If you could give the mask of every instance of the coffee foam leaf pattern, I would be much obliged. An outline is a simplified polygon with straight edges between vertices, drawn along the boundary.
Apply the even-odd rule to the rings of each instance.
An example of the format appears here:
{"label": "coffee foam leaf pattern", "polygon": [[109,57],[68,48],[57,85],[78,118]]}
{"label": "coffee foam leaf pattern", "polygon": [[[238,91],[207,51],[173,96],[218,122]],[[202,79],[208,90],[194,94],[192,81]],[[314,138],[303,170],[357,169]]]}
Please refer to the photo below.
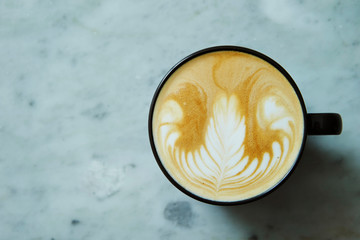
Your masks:
{"label": "coffee foam leaf pattern", "polygon": [[[230,195],[234,191],[238,191],[248,186],[262,178],[265,178],[272,174],[275,166],[278,166],[285,157],[289,146],[287,137],[281,144],[277,142],[273,142],[271,155],[267,151],[263,154],[262,159],[250,159],[250,156],[244,156],[246,144],[244,142],[246,134],[246,120],[244,114],[239,113],[239,99],[234,95],[227,97],[225,94],[218,97],[214,104],[211,118],[209,119],[205,137],[205,142],[197,149],[191,152],[187,152],[176,145],[177,140],[181,137],[181,133],[177,128],[177,121],[181,120],[182,113],[180,105],[173,100],[169,100],[164,106],[160,114],[162,117],[160,130],[160,134],[164,144],[163,148],[168,150],[168,154],[176,163],[180,177],[203,189],[211,195],[213,199],[223,198],[223,195]],[[266,117],[274,118],[277,115],[271,114]],[[274,123],[275,126],[278,121],[283,121],[280,119]],[[277,107],[273,106],[273,110]],[[282,127],[287,126],[282,124]]]}

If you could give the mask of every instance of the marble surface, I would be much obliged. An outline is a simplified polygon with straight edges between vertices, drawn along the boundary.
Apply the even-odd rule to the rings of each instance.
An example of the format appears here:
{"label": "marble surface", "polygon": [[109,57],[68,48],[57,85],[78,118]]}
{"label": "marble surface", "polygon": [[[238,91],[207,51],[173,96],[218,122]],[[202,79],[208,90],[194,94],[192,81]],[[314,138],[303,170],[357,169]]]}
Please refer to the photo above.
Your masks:
{"label": "marble surface", "polygon": [[[359,146],[360,98],[360,2],[356,0],[288,1],[220,1],[108,0],[66,1],[40,0],[1,0],[0,5],[0,240],[17,239],[39,240],[120,239],[234,239],[238,240],[283,239],[360,239],[360,150]],[[165,73],[180,59],[197,50],[214,45],[237,45],[256,49],[278,61],[292,76],[301,90],[309,112],[337,112],[342,115],[344,124],[342,135],[309,137],[303,157],[295,172],[288,181],[275,192],[259,201],[237,207],[222,207],[205,204],[191,199],[172,186],[162,174],[153,157],[147,136],[147,116],[152,95]]]}

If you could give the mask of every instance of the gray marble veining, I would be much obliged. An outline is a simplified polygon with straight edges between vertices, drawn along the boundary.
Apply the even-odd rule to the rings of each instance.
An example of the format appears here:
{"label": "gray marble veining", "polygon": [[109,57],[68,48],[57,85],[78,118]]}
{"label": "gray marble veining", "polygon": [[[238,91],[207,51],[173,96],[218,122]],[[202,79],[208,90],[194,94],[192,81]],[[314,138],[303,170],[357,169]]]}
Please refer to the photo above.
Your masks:
{"label": "gray marble veining", "polygon": [[[359,147],[360,123],[360,2],[355,0],[289,1],[236,1],[230,0],[192,1],[90,0],[86,1],[20,0],[5,0],[0,2],[0,239],[60,240],[65,239],[242,239],[360,239],[360,209],[360,152]],[[274,193],[256,202],[236,207],[221,207],[204,204],[191,199],[172,186],[162,174],[154,160],[148,141],[147,128],[147,115],[152,96],[163,75],[178,61],[192,52],[214,45],[239,45],[260,51],[278,61],[291,75],[301,90],[309,112],[337,112],[342,115],[344,124],[342,135],[309,137],[303,157],[292,177]]]}

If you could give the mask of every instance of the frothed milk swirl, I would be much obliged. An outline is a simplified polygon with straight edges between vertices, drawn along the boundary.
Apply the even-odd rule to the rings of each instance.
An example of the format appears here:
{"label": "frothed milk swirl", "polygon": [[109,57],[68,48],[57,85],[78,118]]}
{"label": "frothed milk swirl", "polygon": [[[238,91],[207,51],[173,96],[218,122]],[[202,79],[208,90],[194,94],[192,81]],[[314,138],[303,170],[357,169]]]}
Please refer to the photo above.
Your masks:
{"label": "frothed milk swirl", "polygon": [[194,58],[180,66],[169,78],[162,88],[157,98],[153,114],[152,126],[155,146],[160,159],[166,170],[174,180],[190,192],[205,199],[220,201],[238,201],[254,197],[270,189],[283,179],[293,166],[301,147],[304,129],[304,124],[302,108],[294,89],[285,77],[275,67],[258,57],[245,53],[234,51],[217,51],[204,54]]}

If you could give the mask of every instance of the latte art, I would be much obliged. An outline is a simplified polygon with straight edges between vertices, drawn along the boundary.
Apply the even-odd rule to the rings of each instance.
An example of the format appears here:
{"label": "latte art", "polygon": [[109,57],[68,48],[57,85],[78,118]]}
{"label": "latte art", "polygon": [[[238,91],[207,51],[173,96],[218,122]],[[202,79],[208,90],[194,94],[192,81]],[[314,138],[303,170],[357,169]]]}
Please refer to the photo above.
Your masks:
{"label": "latte art", "polygon": [[261,59],[248,54],[232,51],[222,51],[205,54],[187,62],[172,74],[163,87],[159,95],[155,106],[153,118],[153,132],[156,148],[162,163],[170,175],[183,187],[194,194],[207,199],[221,201],[235,201],[247,199],[259,195],[276,185],[288,172],[292,168],[301,147],[304,124],[301,106],[294,90],[285,77],[273,66]]}

